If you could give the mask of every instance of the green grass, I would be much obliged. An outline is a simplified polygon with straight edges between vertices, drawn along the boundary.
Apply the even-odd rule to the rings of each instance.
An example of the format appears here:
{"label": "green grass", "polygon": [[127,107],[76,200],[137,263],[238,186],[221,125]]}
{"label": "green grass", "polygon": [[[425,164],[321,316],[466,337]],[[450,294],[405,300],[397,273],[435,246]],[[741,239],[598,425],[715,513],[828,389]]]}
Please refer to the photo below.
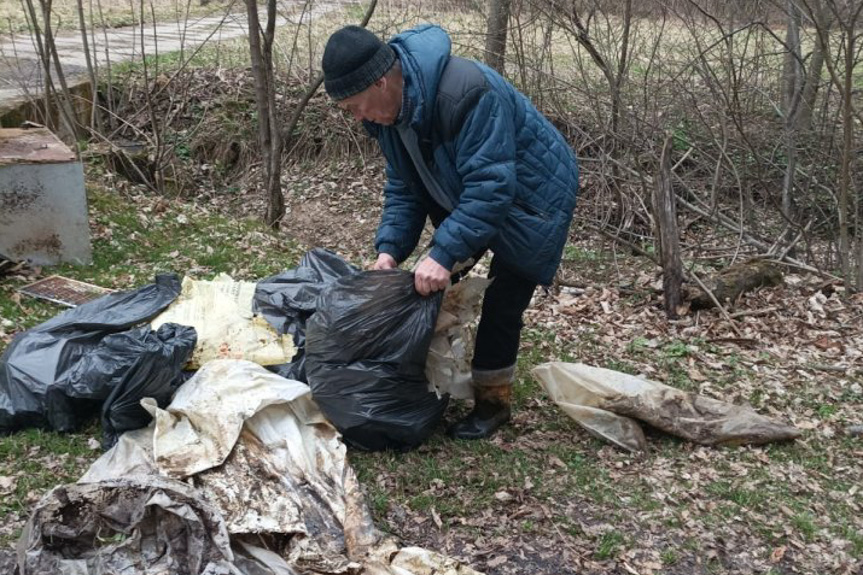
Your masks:
{"label": "green grass", "polygon": [[[31,429],[0,438],[0,475],[15,478],[15,486],[11,493],[5,494],[0,500],[0,517],[4,518],[11,513],[25,518],[30,508],[41,495],[55,486],[76,481],[100,452],[88,447],[88,439],[99,433],[97,428],[92,425],[79,433],[65,434]],[[0,533],[0,546],[7,546],[15,541],[20,533],[16,531]]]}
{"label": "green grass", "polygon": [[564,249],[564,259],[580,263],[593,263],[601,261],[603,259],[599,251],[587,249],[571,244],[567,244]]}
{"label": "green grass", "polygon": [[[85,266],[64,264],[51,268],[52,273],[110,288],[127,289],[152,282],[155,274],[172,272],[201,279],[210,279],[220,273],[227,273],[238,279],[253,281],[292,267],[298,260],[302,250],[293,242],[277,239],[260,221],[235,219],[177,200],[123,196],[101,187],[92,185],[87,188],[93,234],[93,264]],[[55,315],[62,309],[56,305],[18,295],[15,290],[24,284],[14,278],[0,283],[0,313],[18,329],[30,327]],[[102,174],[98,169],[88,177],[97,182]]]}
{"label": "green grass", "polygon": [[741,507],[748,508],[754,508],[764,503],[766,499],[765,494],[761,491],[744,487],[735,482],[722,480],[712,483],[707,488],[708,493],[730,501]]}
{"label": "green grass", "polygon": [[666,549],[661,552],[660,558],[663,564],[668,565],[673,565],[679,560],[679,556],[677,552],[673,549]]}
{"label": "green grass", "polygon": [[843,530],[842,535],[852,543],[854,556],[863,557],[863,529],[856,529],[847,525]]}
{"label": "green grass", "polygon": [[250,62],[250,56],[247,41],[243,38],[236,38],[217,43],[209,42],[201,46],[188,46],[182,51],[146,54],[143,60],[120,61],[111,65],[111,77],[113,82],[121,83],[131,76],[142,74],[146,65],[147,77],[151,82],[160,75],[170,75],[181,67],[189,69],[210,67],[215,68],[220,67],[231,68],[248,66]]}
{"label": "green grass", "polygon": [[[542,480],[529,456],[522,452],[502,449],[488,442],[452,442],[437,433],[422,449],[405,454],[352,452],[350,458],[360,480],[366,487],[376,519],[386,522],[385,514],[392,501],[403,501],[414,512],[426,512],[434,508],[443,520],[464,516],[479,508],[501,505],[494,495],[500,491],[524,485],[525,477],[530,476],[535,485],[540,486]],[[382,487],[375,480],[384,471],[395,481]],[[489,475],[481,471],[489,469],[496,471]]]}
{"label": "green grass", "polygon": [[602,367],[612,370],[632,375],[637,375],[639,371],[637,367],[628,361],[613,358],[606,361]]}
{"label": "green grass", "polygon": [[267,253],[248,252],[256,247],[257,235],[269,233],[258,220],[234,220],[215,213],[201,211],[178,202],[163,215],[140,213],[130,210],[128,200],[109,194],[94,192],[90,194],[91,207],[100,214],[96,221],[112,230],[110,239],[97,240],[94,244],[96,264],[89,270],[68,267],[64,272],[89,274],[93,280],[107,280],[118,275],[133,274],[142,267],[156,273],[169,272],[185,273],[191,270],[202,280],[223,272],[238,276],[234,279],[257,279],[285,269],[294,264],[299,253],[296,247],[288,243],[283,247],[275,243],[268,246]]}
{"label": "green grass", "polygon": [[805,541],[810,542],[814,540],[817,529],[813,514],[806,512],[796,514],[792,519],[792,524]]}
{"label": "green grass", "polygon": [[625,538],[623,534],[617,531],[611,531],[602,535],[595,552],[595,557],[600,560],[615,558],[625,543]]}

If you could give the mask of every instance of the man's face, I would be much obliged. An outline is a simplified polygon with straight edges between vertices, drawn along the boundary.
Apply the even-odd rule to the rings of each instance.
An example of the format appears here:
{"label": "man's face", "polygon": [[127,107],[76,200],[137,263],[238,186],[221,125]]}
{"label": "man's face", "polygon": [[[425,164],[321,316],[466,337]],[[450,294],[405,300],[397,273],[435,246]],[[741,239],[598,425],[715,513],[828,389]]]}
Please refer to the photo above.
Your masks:
{"label": "man's face", "polygon": [[367,89],[346,99],[336,102],[339,107],[352,114],[357,121],[367,121],[383,125],[393,125],[399,114],[401,103],[401,94],[399,90],[395,90],[393,85],[388,77],[384,76],[378,80]]}

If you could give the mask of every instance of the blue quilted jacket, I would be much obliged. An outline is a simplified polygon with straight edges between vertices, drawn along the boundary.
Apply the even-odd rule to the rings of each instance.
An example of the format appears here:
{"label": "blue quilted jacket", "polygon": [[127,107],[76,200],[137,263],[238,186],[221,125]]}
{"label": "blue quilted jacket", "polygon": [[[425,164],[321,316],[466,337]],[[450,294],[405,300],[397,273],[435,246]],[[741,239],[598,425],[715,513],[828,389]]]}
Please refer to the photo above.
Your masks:
{"label": "blue quilted jacket", "polygon": [[397,35],[389,42],[400,58],[405,85],[401,119],[416,132],[424,163],[447,197],[448,210],[431,196],[406,149],[396,128],[366,122],[366,128],[379,142],[387,163],[384,210],[375,243],[377,251],[392,255],[400,263],[416,248],[427,215],[436,226],[430,257],[448,269],[488,247],[508,268],[544,286],[552,283],[567,238],[578,191],[578,170],[575,156],[561,134],[535,108],[529,100],[493,70],[477,62],[450,56],[450,37],[439,27],[427,25]]}

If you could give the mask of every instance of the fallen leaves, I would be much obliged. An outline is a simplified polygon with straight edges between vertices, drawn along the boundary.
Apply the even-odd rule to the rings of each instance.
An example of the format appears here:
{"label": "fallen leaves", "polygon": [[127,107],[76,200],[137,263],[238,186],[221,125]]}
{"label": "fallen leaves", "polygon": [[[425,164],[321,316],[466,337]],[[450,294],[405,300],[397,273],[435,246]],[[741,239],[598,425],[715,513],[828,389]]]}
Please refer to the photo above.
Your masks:
{"label": "fallen leaves", "polygon": [[13,476],[0,476],[0,495],[8,495],[14,492],[16,488],[17,484],[17,478]]}
{"label": "fallen leaves", "polygon": [[514,496],[506,491],[499,491],[494,494],[494,498],[499,501],[504,503],[509,502],[514,500]]}

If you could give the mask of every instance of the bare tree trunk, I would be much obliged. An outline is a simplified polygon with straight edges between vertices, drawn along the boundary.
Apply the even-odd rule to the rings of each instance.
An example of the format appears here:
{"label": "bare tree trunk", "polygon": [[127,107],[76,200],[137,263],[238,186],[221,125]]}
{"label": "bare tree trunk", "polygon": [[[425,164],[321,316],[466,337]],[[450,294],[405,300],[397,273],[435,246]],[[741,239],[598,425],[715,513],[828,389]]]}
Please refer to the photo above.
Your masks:
{"label": "bare tree trunk", "polygon": [[857,246],[856,263],[857,274],[856,281],[856,287],[857,291],[863,293],[863,197],[858,197],[857,201],[856,220],[856,242]]}
{"label": "bare tree trunk", "polygon": [[90,115],[90,125],[91,129],[101,129],[101,123],[98,111],[97,83],[96,74],[92,60],[87,32],[87,27],[84,13],[83,0],[77,0],[77,8],[80,30],[88,75],[90,83],[90,95],[92,103]]}
{"label": "bare tree trunk", "polygon": [[266,70],[268,87],[267,94],[267,106],[269,110],[269,128],[271,152],[270,159],[270,165],[267,176],[267,185],[268,209],[266,217],[267,224],[274,228],[278,228],[281,220],[285,214],[284,198],[281,187],[281,174],[282,142],[280,121],[276,105],[276,91],[273,58],[273,47],[275,36],[275,26],[278,13],[277,14],[277,0],[267,0],[267,23],[266,32],[263,39],[263,53]]}
{"label": "bare tree trunk", "polygon": [[611,111],[612,133],[615,138],[619,138],[620,134],[619,129],[622,104],[621,101],[621,90],[626,73],[629,55],[629,42],[632,24],[632,0],[626,0],[624,7],[623,36],[621,41],[621,45],[619,59],[614,81],[611,87],[612,91],[612,107]]}
{"label": "bare tree trunk", "polygon": [[[812,128],[812,114],[815,107],[818,89],[821,84],[825,58],[824,46],[816,37],[810,58],[799,109],[796,127],[798,133],[808,133]],[[830,27],[830,23],[832,19],[819,0],[809,0],[812,10],[810,15],[816,28],[821,28],[827,31]]]}
{"label": "bare tree trunk", "polygon": [[[110,53],[107,31],[106,21],[104,15],[101,0],[96,0],[99,16],[99,21],[102,32],[104,46],[105,66],[105,76],[107,84],[106,93],[106,105],[108,120],[108,128],[112,133],[116,128],[116,116],[114,110],[114,91]],[[93,12],[92,0],[90,0],[91,28],[94,27],[92,20],[94,11]],[[98,63],[98,57],[94,60]],[[95,47],[95,36],[93,42]]]}
{"label": "bare tree trunk", "polygon": [[[162,160],[165,148],[162,130],[161,118],[155,107],[151,89],[150,77],[155,78],[158,73],[157,69],[151,76],[147,61],[146,38],[146,24],[144,16],[145,0],[139,0],[139,15],[141,62],[141,67],[143,75],[145,103],[150,122],[152,132],[153,175],[153,180],[152,184],[158,193],[165,193],[165,180],[162,171]],[[158,49],[156,43],[155,54],[155,65],[158,66]],[[154,44],[156,39],[154,33]]]}
{"label": "bare tree trunk", "polygon": [[846,31],[845,40],[845,56],[844,85],[842,91],[842,116],[843,136],[842,153],[840,171],[840,184],[838,193],[839,249],[839,261],[842,274],[846,286],[850,286],[850,243],[848,217],[849,201],[852,185],[851,166],[854,156],[854,119],[852,115],[852,92],[854,88],[853,80],[856,33],[852,22]]}
{"label": "bare tree trunk", "polygon": [[491,0],[489,13],[487,23],[487,31],[484,57],[486,64],[503,74],[505,66],[505,59],[507,32],[511,5],[511,0]]}
{"label": "bare tree trunk", "polygon": [[22,0],[28,20],[33,29],[33,40],[41,65],[41,71],[43,75],[43,101],[42,106],[43,120],[43,124],[50,129],[54,129],[54,121],[51,113],[50,96],[53,83],[50,71],[50,58],[46,48],[38,18],[37,17],[33,0]]}
{"label": "bare tree trunk", "polygon": [[[783,74],[783,104],[786,162],[781,201],[781,208],[783,216],[789,224],[794,221],[794,191],[797,154],[797,118],[803,86],[802,52],[800,38],[801,14],[795,0],[787,0],[788,20],[786,38],[786,51]],[[784,236],[788,241],[793,237],[794,233],[790,226],[786,226],[788,233]]]}
{"label": "bare tree trunk", "polygon": [[[44,81],[43,88],[43,99],[46,124],[50,128],[54,128],[52,112],[52,100],[56,105],[58,117],[65,125],[68,135],[73,141],[77,141],[77,129],[71,97],[60,62],[53,36],[52,27],[52,0],[39,0],[41,15],[41,32],[32,0],[26,0],[25,6],[32,24],[34,33],[34,38],[42,67]],[[61,85],[62,93],[58,93],[55,87],[51,70],[53,62],[57,78]]]}
{"label": "bare tree trunk", "polygon": [[245,0],[248,17],[250,50],[258,116],[258,136],[263,160],[265,193],[268,201],[265,221],[270,227],[277,229],[285,213],[285,208],[280,179],[281,167],[282,137],[275,102],[275,89],[272,51],[277,13],[276,8],[276,0],[267,0],[267,22],[266,29],[262,30],[259,21],[256,0]]}
{"label": "bare tree trunk", "polygon": [[682,301],[681,285],[683,276],[679,242],[679,236],[676,215],[675,197],[672,187],[671,158],[673,135],[667,134],[662,151],[659,171],[653,195],[653,207],[657,237],[659,241],[660,255],[663,271],[664,307],[668,318],[673,319],[679,315],[677,311]]}

